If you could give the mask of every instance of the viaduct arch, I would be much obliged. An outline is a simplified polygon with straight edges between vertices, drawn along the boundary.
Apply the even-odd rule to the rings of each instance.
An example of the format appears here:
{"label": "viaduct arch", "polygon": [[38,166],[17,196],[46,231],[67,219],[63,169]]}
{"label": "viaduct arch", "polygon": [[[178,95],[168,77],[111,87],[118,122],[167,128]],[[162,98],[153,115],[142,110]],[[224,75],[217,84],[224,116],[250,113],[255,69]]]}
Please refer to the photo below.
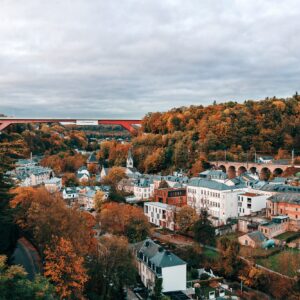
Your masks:
{"label": "viaduct arch", "polygon": [[[211,164],[212,165],[220,169],[229,174],[235,173],[236,175],[240,175],[245,172],[248,171],[254,173],[261,174],[268,171],[272,173],[277,176],[280,176],[284,171],[286,168],[294,166],[291,164],[285,165],[279,164],[267,163],[263,164],[248,162],[232,162],[216,161],[212,161]],[[295,166],[298,167],[300,166]]]}
{"label": "viaduct arch", "polygon": [[65,123],[77,125],[119,125],[133,134],[136,130],[132,125],[140,125],[142,120],[126,119],[85,119],[81,118],[77,119],[57,118],[10,118],[2,117],[0,120],[0,132],[7,127],[12,124],[17,124],[40,123]]}

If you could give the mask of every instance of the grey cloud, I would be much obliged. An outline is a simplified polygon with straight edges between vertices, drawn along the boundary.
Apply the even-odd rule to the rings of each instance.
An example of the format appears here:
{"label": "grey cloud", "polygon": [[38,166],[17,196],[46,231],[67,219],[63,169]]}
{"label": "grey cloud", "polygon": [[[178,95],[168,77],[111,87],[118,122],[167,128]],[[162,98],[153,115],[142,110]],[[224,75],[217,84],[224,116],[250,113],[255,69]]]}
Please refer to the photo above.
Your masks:
{"label": "grey cloud", "polygon": [[110,117],[141,117],[149,111],[166,110],[176,106],[210,103],[214,100],[220,101],[258,99],[268,96],[289,96],[299,88],[300,61],[299,52],[300,3],[296,0],[281,1],[277,0],[224,0],[186,1],[132,0],[116,1],[77,0],[51,1],[29,0],[25,1],[9,0],[0,2],[0,112],[10,115],[23,116]]}

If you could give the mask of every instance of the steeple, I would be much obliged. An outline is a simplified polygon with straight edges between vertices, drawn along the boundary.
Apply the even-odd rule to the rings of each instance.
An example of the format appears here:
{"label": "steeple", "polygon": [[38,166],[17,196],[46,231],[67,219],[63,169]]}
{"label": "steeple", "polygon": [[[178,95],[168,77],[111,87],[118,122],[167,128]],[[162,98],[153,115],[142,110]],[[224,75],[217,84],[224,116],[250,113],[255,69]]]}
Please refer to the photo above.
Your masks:
{"label": "steeple", "polygon": [[131,149],[129,149],[128,152],[127,160],[126,163],[126,167],[129,168],[133,168],[133,159]]}

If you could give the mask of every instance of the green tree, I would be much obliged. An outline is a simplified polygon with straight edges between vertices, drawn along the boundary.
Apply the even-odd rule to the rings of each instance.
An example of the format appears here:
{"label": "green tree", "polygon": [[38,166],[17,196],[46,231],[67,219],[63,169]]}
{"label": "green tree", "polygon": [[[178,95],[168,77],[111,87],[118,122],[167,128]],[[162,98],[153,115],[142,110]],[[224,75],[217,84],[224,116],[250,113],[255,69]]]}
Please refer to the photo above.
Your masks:
{"label": "green tree", "polygon": [[48,300],[52,300],[57,299],[54,288],[44,276],[37,275],[33,281],[27,280],[27,274],[23,268],[23,267],[15,265],[9,266],[6,265],[7,256],[0,256],[0,300]]}
{"label": "green tree", "polygon": [[149,223],[144,219],[138,219],[134,217],[131,217],[125,227],[125,234],[127,237],[130,243],[134,243],[146,239],[149,234]]}
{"label": "green tree", "polygon": [[128,248],[128,244],[126,238],[110,235],[112,236],[104,236],[100,238],[97,253],[89,258],[87,264],[89,272],[88,274],[90,278],[86,286],[86,292],[88,296],[88,299],[107,300],[123,299],[123,288],[125,285],[134,284],[136,279],[136,271],[134,263],[134,259],[132,253]]}
{"label": "green tree", "polygon": [[201,213],[199,220],[195,222],[194,227],[194,238],[196,241],[205,245],[214,245],[215,243],[215,230],[212,225],[208,218],[208,214],[206,210],[202,210]]}
{"label": "green tree", "polygon": [[156,277],[155,280],[155,284],[154,286],[152,299],[155,300],[162,300],[163,294],[162,296],[163,284],[163,279],[161,278]]}
{"label": "green tree", "polygon": [[9,191],[12,187],[11,181],[5,176],[3,172],[0,171],[0,237],[1,235],[0,242],[0,253],[4,254],[10,257],[13,252],[15,248],[18,237],[18,229],[17,225],[13,222],[13,210],[9,207],[9,203],[12,197]]}

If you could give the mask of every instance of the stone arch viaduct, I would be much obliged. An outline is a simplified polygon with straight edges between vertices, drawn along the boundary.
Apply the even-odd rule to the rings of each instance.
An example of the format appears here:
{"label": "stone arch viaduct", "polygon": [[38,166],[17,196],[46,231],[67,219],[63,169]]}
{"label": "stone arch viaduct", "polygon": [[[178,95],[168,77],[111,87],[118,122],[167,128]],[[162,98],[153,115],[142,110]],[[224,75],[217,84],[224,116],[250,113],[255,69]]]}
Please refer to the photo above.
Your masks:
{"label": "stone arch viaduct", "polygon": [[[286,165],[281,164],[265,163],[243,162],[236,162],[214,161],[210,161],[211,165],[223,170],[225,173],[231,172],[235,173],[239,175],[243,173],[248,171],[249,172],[260,174],[263,172],[269,171],[271,173],[275,175],[281,175],[288,167],[292,167],[294,165],[290,164]],[[294,166],[296,167],[300,167],[300,166]]]}

